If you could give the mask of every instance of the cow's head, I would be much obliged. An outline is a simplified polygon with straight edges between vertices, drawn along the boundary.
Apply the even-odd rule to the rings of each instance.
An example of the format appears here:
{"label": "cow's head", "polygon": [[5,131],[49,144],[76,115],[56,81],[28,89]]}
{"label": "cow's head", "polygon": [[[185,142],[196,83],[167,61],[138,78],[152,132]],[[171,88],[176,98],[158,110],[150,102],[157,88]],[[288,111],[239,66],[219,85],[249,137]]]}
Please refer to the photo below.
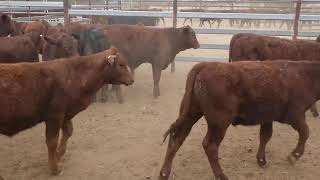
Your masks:
{"label": "cow's head", "polygon": [[129,68],[126,61],[123,58],[120,53],[119,54],[116,48],[111,48],[105,52],[106,56],[104,60],[106,65],[107,78],[106,83],[109,84],[120,84],[131,85],[134,81],[132,76],[129,70]]}
{"label": "cow's head", "polygon": [[180,32],[180,33],[182,36],[183,42],[182,42],[184,47],[183,48],[187,49],[192,48],[196,49],[200,47],[200,46],[195,33],[193,29],[189,26],[183,26],[185,27],[178,28]]}
{"label": "cow's head", "polygon": [[42,56],[42,57],[44,61],[51,60],[59,58],[66,58],[70,57],[77,56],[79,55],[78,50],[78,45],[77,41],[73,38],[73,36],[67,33],[61,32],[47,36],[43,36]]}
{"label": "cow's head", "polygon": [[13,33],[13,29],[11,21],[11,18],[8,16],[4,14],[0,14],[0,37],[7,36],[8,36],[8,35]]}

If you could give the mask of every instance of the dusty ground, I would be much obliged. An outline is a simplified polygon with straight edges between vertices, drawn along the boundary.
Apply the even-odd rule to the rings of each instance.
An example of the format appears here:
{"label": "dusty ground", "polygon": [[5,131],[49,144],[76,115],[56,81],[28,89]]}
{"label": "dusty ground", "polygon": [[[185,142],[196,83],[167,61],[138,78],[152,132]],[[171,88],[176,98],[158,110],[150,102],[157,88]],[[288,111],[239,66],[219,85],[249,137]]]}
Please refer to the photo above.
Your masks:
{"label": "dusty ground", "polygon": [[[139,180],[156,179],[166,150],[166,145],[161,146],[162,136],[172,122],[176,119],[181,98],[184,92],[185,79],[188,72],[194,64],[178,62],[175,74],[171,74],[168,69],[163,72],[161,83],[161,97],[155,101],[152,97],[152,84],[151,67],[146,64],[137,69],[135,85],[124,89],[126,103],[121,105],[112,100],[106,104],[97,103],[93,104],[85,111],[77,115],[74,119],[74,134],[69,142],[67,152],[61,163],[65,173],[57,177],[50,177],[47,165],[47,150],[44,135],[44,123],[23,132],[11,139],[0,135],[0,174],[8,180],[113,180]],[[275,123],[273,137],[267,148],[267,157],[269,161],[269,166],[261,170],[256,164],[255,155],[258,145],[258,127],[230,127],[220,149],[221,163],[226,173],[233,180],[317,180],[320,176],[320,143],[319,139],[320,133],[320,120],[312,118],[309,111],[307,121],[310,126],[311,134],[307,144],[305,154],[295,166],[290,166],[285,159],[295,146],[297,141],[297,134],[291,127]],[[213,175],[201,144],[206,131],[205,119],[201,119],[195,126],[184,144],[178,153],[174,162],[174,174],[176,180],[206,180],[213,179]],[[228,43],[231,36],[220,36],[199,35],[200,43]],[[191,50],[181,55],[204,56],[227,56],[226,52],[207,50]]]}

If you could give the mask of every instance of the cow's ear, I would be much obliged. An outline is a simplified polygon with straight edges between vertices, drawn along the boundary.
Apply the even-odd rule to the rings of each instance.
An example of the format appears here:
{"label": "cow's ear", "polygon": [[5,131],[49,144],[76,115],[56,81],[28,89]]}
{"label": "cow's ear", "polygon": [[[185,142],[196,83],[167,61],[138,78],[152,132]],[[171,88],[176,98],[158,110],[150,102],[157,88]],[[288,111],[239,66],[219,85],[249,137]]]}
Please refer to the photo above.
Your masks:
{"label": "cow's ear", "polygon": [[41,36],[45,41],[51,44],[57,45],[56,44],[58,43],[57,40],[46,36]]}
{"label": "cow's ear", "polygon": [[117,48],[113,47],[112,46],[109,50],[111,55],[116,55],[118,51]]}
{"label": "cow's ear", "polygon": [[80,34],[78,33],[72,33],[72,35],[76,40],[80,40]]}
{"label": "cow's ear", "polygon": [[6,23],[10,21],[10,17],[5,14],[2,14],[1,17],[2,22],[5,22]]}
{"label": "cow's ear", "polygon": [[107,61],[107,65],[108,63],[111,67],[114,63],[115,61],[115,58],[118,56],[114,55],[109,55],[107,58],[106,63]]}

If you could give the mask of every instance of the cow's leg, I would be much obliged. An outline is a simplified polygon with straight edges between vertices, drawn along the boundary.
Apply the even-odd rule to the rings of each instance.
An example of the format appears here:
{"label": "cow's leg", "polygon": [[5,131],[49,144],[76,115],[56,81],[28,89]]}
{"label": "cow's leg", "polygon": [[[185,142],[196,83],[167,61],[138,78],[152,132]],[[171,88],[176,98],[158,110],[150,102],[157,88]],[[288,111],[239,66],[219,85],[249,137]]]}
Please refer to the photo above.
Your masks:
{"label": "cow's leg", "polygon": [[108,101],[108,85],[106,84],[105,86],[104,84],[100,90],[100,100],[103,104],[104,103]]}
{"label": "cow's leg", "polygon": [[[223,180],[228,180],[228,177],[224,174],[219,162],[219,158],[218,153],[220,144],[222,141],[225,135],[228,125],[225,120],[220,119],[214,119],[214,120],[210,117],[219,117],[217,116],[208,116],[205,114],[206,119],[208,124],[208,130],[206,135],[204,139],[203,140],[203,147],[205,151],[211,167],[213,173],[216,179]],[[221,117],[224,117],[221,113]]]}
{"label": "cow's leg", "polygon": [[161,74],[161,67],[158,66],[153,64],[152,66],[153,76],[154,81],[153,94],[154,98],[158,98],[156,97],[160,96],[160,92],[159,85]]}
{"label": "cow's leg", "polygon": [[52,120],[46,121],[46,142],[48,150],[48,161],[50,170],[53,175],[57,175],[61,173],[61,169],[58,166],[57,148],[58,144],[59,136],[60,125],[58,121],[59,120],[53,119]]}
{"label": "cow's leg", "polygon": [[160,172],[159,180],[168,180],[170,175],[173,161],[174,158],[176,153],[179,149],[190,132],[192,128],[193,125],[202,117],[202,113],[196,113],[192,115],[182,116],[181,115],[175,123],[171,125],[170,129],[174,129],[170,132],[169,137],[169,142],[166,153],[164,162]]}
{"label": "cow's leg", "polygon": [[68,139],[72,136],[73,132],[73,127],[72,120],[65,120],[64,123],[61,128],[62,130],[62,136],[58,149],[58,153],[57,151],[58,155],[56,156],[58,156],[58,160],[64,155],[66,151],[67,143]]}
{"label": "cow's leg", "polygon": [[317,104],[313,104],[310,109],[311,113],[312,113],[313,117],[319,117],[319,115],[316,105]]}
{"label": "cow's leg", "polygon": [[200,19],[199,27],[202,27],[203,25],[203,21]]}
{"label": "cow's leg", "polygon": [[305,144],[309,136],[309,128],[307,124],[306,123],[304,113],[300,118],[294,121],[292,121],[291,126],[298,132],[299,136],[298,142],[295,149],[294,149],[288,157],[288,159],[291,164],[295,164],[296,161],[303,155],[305,148]]}
{"label": "cow's leg", "polygon": [[219,19],[217,21],[218,25],[217,28],[219,29],[222,21],[223,20]]}
{"label": "cow's leg", "polygon": [[260,143],[258,151],[256,156],[258,165],[261,167],[264,167],[267,163],[265,156],[265,150],[267,142],[271,139],[272,135],[273,129],[272,130],[273,124],[271,123],[265,123],[260,126]]}
{"label": "cow's leg", "polygon": [[185,18],[183,22],[183,25],[185,25],[185,21],[186,22],[188,18]]}
{"label": "cow's leg", "polygon": [[112,85],[112,91],[116,93],[116,97],[118,101],[118,103],[123,104],[121,103],[125,103],[124,102],[121,86],[119,85]]}

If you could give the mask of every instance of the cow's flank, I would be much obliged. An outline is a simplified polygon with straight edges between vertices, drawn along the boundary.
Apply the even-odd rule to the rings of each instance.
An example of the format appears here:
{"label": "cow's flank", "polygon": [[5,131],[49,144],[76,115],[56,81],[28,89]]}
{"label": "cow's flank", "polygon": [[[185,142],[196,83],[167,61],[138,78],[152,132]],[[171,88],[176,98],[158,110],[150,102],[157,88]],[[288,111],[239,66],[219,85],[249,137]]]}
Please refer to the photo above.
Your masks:
{"label": "cow's flank", "polygon": [[[298,61],[303,60],[320,61],[320,45],[317,41],[311,40],[294,40],[284,39],[276,37],[263,36],[249,33],[240,33],[233,36],[230,42],[229,55],[229,62],[235,61],[248,60],[261,60],[259,61],[272,60],[285,59]],[[315,105],[310,109],[314,117],[320,116]]]}

